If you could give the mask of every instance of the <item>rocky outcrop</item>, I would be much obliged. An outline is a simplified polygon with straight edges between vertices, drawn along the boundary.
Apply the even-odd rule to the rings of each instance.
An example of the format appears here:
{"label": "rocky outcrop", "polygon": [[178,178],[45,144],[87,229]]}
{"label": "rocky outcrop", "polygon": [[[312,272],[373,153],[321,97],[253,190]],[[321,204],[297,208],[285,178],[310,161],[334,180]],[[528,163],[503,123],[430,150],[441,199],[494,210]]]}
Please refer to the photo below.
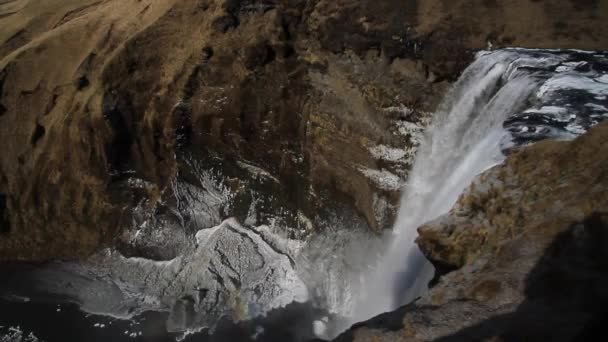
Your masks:
{"label": "rocky outcrop", "polygon": [[[132,226],[134,207],[162,217],[167,202],[175,202],[172,192],[176,176],[187,182],[189,169],[186,155],[208,160],[219,156],[226,161],[224,174],[235,173],[242,161],[273,176],[279,184],[270,188],[273,194],[284,194],[280,201],[314,230],[320,226],[315,214],[341,203],[360,214],[374,231],[391,226],[401,182],[407,174],[419,135],[442,94],[472,57],[471,50],[494,46],[604,48],[608,39],[605,23],[608,3],[601,1],[537,1],[517,0],[504,5],[495,1],[367,1],[143,0],[31,1],[0,1],[0,136],[5,146],[0,158],[0,259],[36,259],[85,256],[103,244],[113,243],[118,231]],[[244,184],[234,180],[229,187],[238,193]],[[234,213],[227,212],[214,219],[210,227]]]}
{"label": "rocky outcrop", "polygon": [[423,252],[443,274],[425,297],[395,312],[385,314],[357,326],[336,341],[457,341],[482,340],[514,341],[531,339],[556,341],[585,340],[599,331],[605,322],[607,298],[605,284],[608,279],[605,259],[608,243],[608,195],[606,191],[608,170],[608,126],[604,122],[573,142],[545,141],[513,153],[504,164],[495,167],[478,177],[449,213],[419,228],[418,244]]}

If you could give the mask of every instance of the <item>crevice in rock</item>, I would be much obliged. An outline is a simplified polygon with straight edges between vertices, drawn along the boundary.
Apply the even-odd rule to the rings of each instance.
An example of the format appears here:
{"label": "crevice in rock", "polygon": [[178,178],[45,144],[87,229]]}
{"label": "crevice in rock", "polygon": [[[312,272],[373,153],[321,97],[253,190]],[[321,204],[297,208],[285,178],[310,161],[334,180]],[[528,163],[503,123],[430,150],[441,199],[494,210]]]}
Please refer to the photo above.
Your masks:
{"label": "crevice in rock", "polygon": [[106,145],[106,157],[109,165],[112,171],[117,171],[122,169],[128,161],[130,156],[130,149],[133,142],[133,139],[130,128],[122,112],[118,108],[116,104],[112,105],[109,98],[105,97],[103,109],[104,117],[111,126],[113,134],[113,138],[111,142]]}
{"label": "crevice in rock", "polygon": [[4,83],[6,75],[6,71],[4,70],[3,69],[0,73],[0,116],[4,115],[7,111],[7,109],[5,105],[1,102],[3,94],[3,91]]}
{"label": "crevice in rock", "polygon": [[212,47],[210,46],[206,46],[202,49],[203,53],[203,61],[207,62],[208,61],[213,57],[214,53],[214,51]]}
{"label": "crevice in rock", "polygon": [[190,103],[181,103],[175,108],[174,113],[176,120],[176,128],[175,132],[176,142],[178,147],[182,147],[189,146],[191,142],[192,132],[193,134],[191,115],[192,110]]}
{"label": "crevice in rock", "polygon": [[41,138],[43,138],[46,132],[45,127],[37,123],[34,131],[31,138],[31,142],[32,146],[36,146],[36,145]]}
{"label": "crevice in rock", "polygon": [[[223,278],[218,271],[214,261],[212,259],[208,268],[208,270],[212,275],[215,279],[217,283],[221,288],[225,290],[226,288],[225,283]],[[217,299],[216,302],[217,304]]]}
{"label": "crevice in rock", "polygon": [[138,16],[142,16],[149,10],[151,5],[149,4],[141,10],[138,15]]}
{"label": "crevice in rock", "polygon": [[286,41],[290,41],[293,37],[293,36],[290,29],[290,22],[284,17],[281,18],[282,36],[282,40]]}
{"label": "crevice in rock", "polygon": [[79,77],[76,82],[76,86],[79,91],[82,90],[90,85],[90,82],[88,78],[84,75],[80,77]]}
{"label": "crevice in rock", "polygon": [[228,32],[231,29],[238,27],[239,23],[239,20],[235,17],[231,15],[226,15],[219,17],[213,21],[212,25],[213,29],[219,32],[224,33]]}
{"label": "crevice in rock", "polygon": [[438,284],[439,280],[445,275],[454,271],[458,270],[459,268],[437,260],[432,260],[426,257],[424,258],[431,262],[435,270],[434,273],[433,277],[429,283],[428,285],[430,289],[431,288]]}
{"label": "crevice in rock", "polygon": [[162,152],[163,148],[161,140],[163,139],[163,135],[162,128],[157,125],[154,125],[153,130],[153,154],[157,161],[163,161],[164,157]]}
{"label": "crevice in rock", "polygon": [[54,93],[43,114],[43,116],[48,116],[46,115],[50,114],[57,104],[57,101],[59,97],[59,94],[55,93]]}
{"label": "crevice in rock", "polygon": [[83,6],[67,12],[53,27],[52,30],[82,16],[85,15],[103,2],[101,1],[96,1],[96,2]]}
{"label": "crevice in rock", "polygon": [[200,0],[198,3],[197,8],[203,11],[209,10],[210,4],[209,0]]}
{"label": "crevice in rock", "polygon": [[219,254],[221,266],[222,264],[225,268],[231,272],[225,272],[226,275],[231,282],[235,288],[240,289],[242,284],[240,280],[236,277],[240,277],[240,273],[234,267],[231,263],[229,258],[223,251],[225,248],[225,246],[221,246],[215,245],[214,251]]}
{"label": "crevice in rock", "polygon": [[0,59],[8,55],[12,52],[27,44],[30,40],[29,33],[26,29],[21,29],[14,34],[4,42],[0,48]]}
{"label": "crevice in rock", "polygon": [[256,128],[255,123],[257,122],[249,117],[253,114],[249,114],[245,109],[240,112],[239,116],[240,122],[240,134],[243,139],[247,142],[252,142],[256,135]]}
{"label": "crevice in rock", "polygon": [[8,218],[7,197],[5,194],[0,193],[0,234],[6,234],[10,232],[10,223]]}
{"label": "crevice in rock", "polygon": [[225,10],[235,16],[237,16],[241,12],[255,12],[264,13],[277,7],[273,2],[269,1],[245,0],[227,0],[224,5]]}

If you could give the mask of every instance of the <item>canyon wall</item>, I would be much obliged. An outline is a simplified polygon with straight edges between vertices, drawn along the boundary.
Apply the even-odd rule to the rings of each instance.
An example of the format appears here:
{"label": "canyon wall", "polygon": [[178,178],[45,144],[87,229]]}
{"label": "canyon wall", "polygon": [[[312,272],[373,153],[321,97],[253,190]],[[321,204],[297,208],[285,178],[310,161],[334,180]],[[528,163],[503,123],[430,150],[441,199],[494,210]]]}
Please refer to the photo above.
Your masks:
{"label": "canyon wall", "polygon": [[[235,174],[225,186],[238,197],[246,183],[238,175],[252,171],[269,176],[274,185],[261,189],[262,196],[277,196],[307,235],[321,228],[319,213],[341,211],[358,217],[375,232],[391,226],[399,199],[399,188],[407,174],[421,134],[443,94],[479,49],[509,46],[555,48],[604,49],[608,46],[608,1],[596,0],[583,1],[477,0],[473,1],[237,0],[5,0],[0,2],[0,138],[5,147],[0,155],[0,259],[39,260],[60,257],[84,257],[102,245],[115,244],[123,229],[133,226],[135,207],[159,217],[167,214],[167,202],[175,201],[173,182],[178,175],[188,184],[192,158],[204,161],[202,168],[219,158],[221,174]],[[246,208],[254,201],[250,198],[234,205]],[[224,211],[223,216],[239,216]]]}

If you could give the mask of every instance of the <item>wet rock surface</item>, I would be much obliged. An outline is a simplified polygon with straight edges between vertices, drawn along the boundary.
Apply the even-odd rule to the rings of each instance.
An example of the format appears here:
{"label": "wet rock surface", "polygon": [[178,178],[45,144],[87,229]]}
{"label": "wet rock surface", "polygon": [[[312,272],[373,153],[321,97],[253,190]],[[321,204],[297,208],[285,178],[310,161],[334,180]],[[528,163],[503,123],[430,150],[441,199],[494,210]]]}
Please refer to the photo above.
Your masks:
{"label": "wet rock surface", "polygon": [[573,142],[544,141],[512,154],[505,163],[482,174],[462,196],[450,213],[421,227],[418,243],[422,251],[438,268],[440,277],[427,295],[410,305],[358,325],[339,337],[336,341],[449,341],[490,340],[513,341],[531,339],[564,341],[585,340],[597,332],[605,322],[606,293],[602,285],[607,281],[605,258],[608,223],[606,215],[608,200],[605,189],[608,164],[606,146],[608,125],[601,124]]}

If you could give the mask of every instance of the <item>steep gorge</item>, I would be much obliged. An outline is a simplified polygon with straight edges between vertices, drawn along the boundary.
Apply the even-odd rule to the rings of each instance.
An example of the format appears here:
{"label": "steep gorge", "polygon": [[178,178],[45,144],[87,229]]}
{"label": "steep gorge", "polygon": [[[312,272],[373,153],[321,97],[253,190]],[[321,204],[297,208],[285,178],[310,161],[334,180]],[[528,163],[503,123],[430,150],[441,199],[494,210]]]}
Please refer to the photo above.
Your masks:
{"label": "steep gorge", "polygon": [[[348,203],[374,231],[390,226],[395,214],[400,179],[405,179],[416,144],[415,136],[425,125],[448,85],[472,58],[471,50],[493,46],[601,48],[606,41],[606,32],[602,30],[606,3],[600,1],[584,7],[573,1],[544,2],[514,1],[506,4],[484,1],[473,2],[327,1],[55,1],[45,2],[18,0],[0,4],[3,40],[0,67],[2,119],[0,135],[6,143],[1,162],[0,192],[2,196],[4,224],[0,253],[3,259],[41,259],[87,255],[101,245],[111,243],[117,232],[130,225],[131,209],[143,200],[150,211],[155,207],[180,168],[180,151],[191,150],[249,162],[269,171],[279,179],[289,207],[302,210],[304,215],[313,218],[318,208],[329,208],[333,202]],[[387,151],[409,145],[411,152],[401,158],[386,158]],[[519,23],[532,17],[537,29],[524,30]],[[145,180],[144,188],[132,188],[128,179]]]}
{"label": "steep gorge", "polygon": [[[569,49],[605,50],[608,32],[604,27],[608,5],[605,1],[407,1],[106,0],[96,1],[13,1],[0,1],[0,136],[7,146],[0,156],[0,261],[53,261],[45,264],[9,263],[2,269],[11,298],[64,297],[98,320],[93,327],[131,319],[128,337],[151,333],[132,326],[152,312],[161,314],[152,320],[171,338],[210,326],[212,339],[221,337],[224,318],[230,317],[248,339],[267,338],[263,321],[294,309],[297,338],[330,337],[347,327],[352,310],[369,309],[356,321],[399,306],[421,293],[420,288],[387,305],[375,295],[392,297],[393,281],[377,276],[371,305],[356,303],[361,275],[376,264],[389,274],[404,266],[382,264],[386,239],[399,211],[400,191],[437,178],[450,181],[458,164],[426,164],[412,168],[421,154],[469,154],[468,143],[493,132],[509,134],[514,145],[496,147],[497,157],[464,176],[471,177],[511,152],[506,164],[489,170],[461,198],[449,214],[420,228],[419,246],[438,271],[429,295],[409,306],[354,327],[338,340],[428,340],[456,333],[453,338],[509,334],[522,325],[519,316],[554,310],[554,306],[528,306],[526,276],[533,276],[536,261],[544,271],[542,252],[556,259],[549,242],[571,233],[586,246],[603,226],[604,125],[572,143],[545,142],[519,151],[520,146],[546,138],[572,139],[605,118],[606,54]],[[408,232],[387,251],[396,261],[407,259],[416,227],[448,209],[468,179],[457,190],[435,183],[436,196],[407,209],[422,217],[407,224]],[[424,135],[429,123],[456,116],[449,98],[477,106],[466,112],[458,129],[439,131],[440,151],[424,149]],[[567,206],[574,217],[559,218],[554,230],[538,234],[538,220]],[[547,298],[569,309],[572,315],[596,315],[598,308],[558,301],[551,293]],[[528,237],[527,253],[514,265],[509,245]],[[475,125],[485,111],[497,117],[493,125]],[[585,265],[589,265],[584,247],[568,245]],[[507,315],[498,325],[483,322],[497,313]],[[543,337],[546,331],[526,324],[522,330]],[[596,264],[590,267],[591,279],[603,281]],[[558,50],[494,49],[510,46]],[[551,273],[533,286],[549,286]],[[472,318],[464,323],[458,318],[463,309]],[[588,88],[596,82],[604,88],[597,94]],[[571,335],[580,332],[572,325],[564,325]],[[548,211],[546,205],[572,200]],[[583,150],[569,161],[566,154]],[[583,228],[567,233],[565,226]],[[448,206],[437,212],[438,201]],[[123,335],[120,327],[108,332]],[[487,270],[496,266],[500,276]]]}

